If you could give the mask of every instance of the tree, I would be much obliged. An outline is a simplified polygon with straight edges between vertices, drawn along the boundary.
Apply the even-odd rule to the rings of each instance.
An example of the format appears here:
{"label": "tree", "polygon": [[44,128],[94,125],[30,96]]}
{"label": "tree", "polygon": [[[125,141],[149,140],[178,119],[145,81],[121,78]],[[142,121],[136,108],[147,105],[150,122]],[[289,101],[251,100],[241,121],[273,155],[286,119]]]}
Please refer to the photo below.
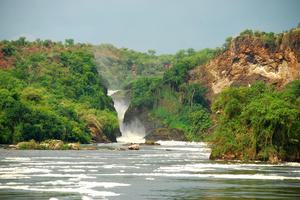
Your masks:
{"label": "tree", "polygon": [[213,104],[212,109],[217,116],[218,122],[212,137],[215,145],[212,151],[213,157],[221,157],[227,154],[233,154],[240,159],[252,159],[269,160],[275,157],[285,160],[292,159],[299,159],[300,145],[300,133],[299,135],[300,125],[299,121],[300,115],[299,104],[295,99],[299,90],[297,82],[289,84],[283,92],[274,91],[272,87],[264,85],[263,83],[255,84],[250,87],[244,87],[230,88],[222,92],[217,98]]}
{"label": "tree", "polygon": [[156,53],[156,51],[154,50],[149,49],[148,52],[148,53],[150,56],[154,56]]}
{"label": "tree", "polygon": [[16,50],[15,47],[10,44],[5,45],[7,46],[2,47],[2,54],[3,52],[4,56],[8,56],[8,57],[13,55]]}
{"label": "tree", "polygon": [[74,45],[74,39],[67,39],[66,38],[65,43],[67,46],[71,46]]}
{"label": "tree", "polygon": [[180,88],[182,94],[182,99],[183,103],[188,105],[192,107],[195,104],[201,105],[205,107],[207,106],[207,101],[206,103],[205,97],[206,89],[200,85],[198,84],[182,84]]}
{"label": "tree", "polygon": [[25,46],[27,44],[26,37],[21,37],[17,40],[13,42],[18,46]]}

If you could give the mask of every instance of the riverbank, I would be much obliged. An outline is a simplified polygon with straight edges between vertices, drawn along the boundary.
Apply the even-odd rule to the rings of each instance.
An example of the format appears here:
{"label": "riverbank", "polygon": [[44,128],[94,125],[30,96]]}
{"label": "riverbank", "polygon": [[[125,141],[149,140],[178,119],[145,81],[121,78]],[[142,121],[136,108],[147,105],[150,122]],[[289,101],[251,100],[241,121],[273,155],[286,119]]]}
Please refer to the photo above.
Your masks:
{"label": "riverbank", "polygon": [[145,141],[145,143],[93,143],[89,144],[71,143],[64,142],[60,140],[48,140],[41,142],[37,142],[34,140],[29,140],[31,141],[26,141],[20,142],[16,144],[0,144],[0,149],[17,150],[97,150],[101,149],[114,150],[121,150],[119,151],[128,150],[139,150],[141,146],[145,146],[160,145],[160,144],[154,141]]}
{"label": "riverbank", "polygon": [[80,147],[80,143],[66,143],[61,140],[46,140],[41,142],[37,142],[34,140],[29,140],[31,141],[26,141],[20,142],[16,144],[5,145],[1,145],[2,148],[8,149],[27,150],[80,150],[81,146]]}
{"label": "riverbank", "polygon": [[[158,140],[160,141],[147,140],[143,143],[94,143],[90,144],[70,143],[66,143],[60,140],[50,140],[44,141],[39,143],[33,140],[26,142],[21,142],[15,145],[11,144],[12,145],[7,145],[1,144],[0,149],[17,150],[104,150],[119,151],[136,150],[140,150],[148,146],[171,146],[175,145],[188,148],[191,145],[195,145],[199,144],[207,149],[211,149],[209,144],[204,142],[198,142],[176,141],[170,140],[166,141]],[[225,155],[221,157],[213,157],[211,153],[209,155],[209,159],[213,161],[224,163],[245,163],[243,164],[252,163],[279,164],[288,162],[292,162],[299,163],[299,161],[295,161],[275,159],[266,161],[267,160],[258,160],[260,159],[252,160],[244,160],[232,155]],[[172,151],[175,149],[169,148],[164,151]]]}

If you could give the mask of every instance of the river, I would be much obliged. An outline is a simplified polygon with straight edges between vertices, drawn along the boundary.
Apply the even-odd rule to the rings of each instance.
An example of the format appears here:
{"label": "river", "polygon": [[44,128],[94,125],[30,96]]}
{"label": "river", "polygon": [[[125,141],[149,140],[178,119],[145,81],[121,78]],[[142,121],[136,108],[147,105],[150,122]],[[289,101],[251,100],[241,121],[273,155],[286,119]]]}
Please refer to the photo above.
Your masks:
{"label": "river", "polygon": [[26,150],[0,150],[0,199],[28,199],[35,200],[80,199],[84,200],[95,199],[119,199],[123,200],[144,199],[229,199],[233,198],[246,199],[300,199],[300,163],[286,163],[275,165],[260,163],[246,163],[232,162],[226,163],[208,160],[210,150],[202,143],[168,142],[161,142],[161,146],[141,146],[140,151],[114,151],[107,148],[109,146],[116,147],[122,144],[99,144],[102,148],[98,150],[66,151]]}

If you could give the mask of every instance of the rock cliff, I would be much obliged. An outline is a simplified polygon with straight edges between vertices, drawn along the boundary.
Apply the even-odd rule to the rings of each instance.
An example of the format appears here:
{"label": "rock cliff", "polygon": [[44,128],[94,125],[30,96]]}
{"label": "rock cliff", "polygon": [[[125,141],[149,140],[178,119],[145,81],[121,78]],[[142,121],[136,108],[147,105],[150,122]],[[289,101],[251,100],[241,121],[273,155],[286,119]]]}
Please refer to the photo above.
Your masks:
{"label": "rock cliff", "polygon": [[266,83],[274,85],[279,89],[289,82],[296,79],[300,74],[300,29],[295,29],[283,34],[279,34],[272,38],[275,41],[266,41],[263,36],[253,34],[241,35],[231,40],[226,50],[219,54],[216,58],[212,60],[204,66],[197,67],[190,72],[190,83],[200,83],[208,88],[208,92],[207,97],[211,100],[214,96],[222,91],[226,87],[238,85],[249,85],[257,81],[262,81]]}

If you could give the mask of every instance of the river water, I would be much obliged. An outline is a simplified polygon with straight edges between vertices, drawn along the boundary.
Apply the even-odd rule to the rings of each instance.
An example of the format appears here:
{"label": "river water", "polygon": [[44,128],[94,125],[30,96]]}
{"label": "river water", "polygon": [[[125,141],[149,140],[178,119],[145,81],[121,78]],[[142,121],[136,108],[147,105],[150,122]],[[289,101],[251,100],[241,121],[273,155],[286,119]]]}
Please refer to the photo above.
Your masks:
{"label": "river water", "polygon": [[254,163],[244,164],[237,162],[226,163],[208,160],[210,150],[202,143],[168,142],[161,142],[161,146],[141,146],[140,151],[117,151],[109,149],[120,146],[121,144],[100,145],[98,150],[65,151],[29,150],[10,150],[0,149],[0,199],[28,199],[35,200],[80,199],[84,200],[95,199],[119,199],[123,200],[144,199],[228,199],[236,198],[241,199],[300,199],[300,163],[286,163],[275,165],[260,163]]}

